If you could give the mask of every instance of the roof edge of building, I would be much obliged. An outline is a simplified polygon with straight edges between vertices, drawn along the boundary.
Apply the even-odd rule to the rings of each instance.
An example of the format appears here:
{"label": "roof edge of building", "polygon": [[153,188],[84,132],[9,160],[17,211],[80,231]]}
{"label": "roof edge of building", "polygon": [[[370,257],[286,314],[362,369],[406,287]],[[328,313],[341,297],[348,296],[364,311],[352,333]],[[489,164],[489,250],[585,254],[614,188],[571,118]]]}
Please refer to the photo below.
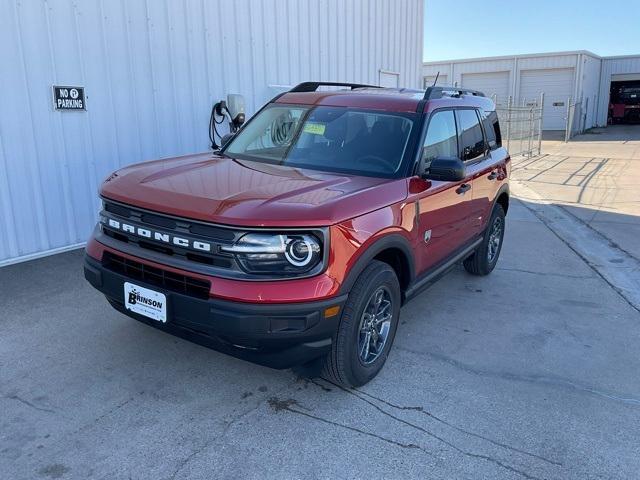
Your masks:
{"label": "roof edge of building", "polygon": [[603,57],[587,50],[576,50],[570,51],[547,52],[524,54],[493,56],[459,59],[455,59],[423,62],[423,66],[429,66],[454,63],[462,63],[482,61],[493,60],[505,60],[517,58],[519,59],[562,55],[577,55],[581,54],[588,55],[597,59],[617,58],[626,57],[634,57],[639,55],[628,55],[617,57]]}

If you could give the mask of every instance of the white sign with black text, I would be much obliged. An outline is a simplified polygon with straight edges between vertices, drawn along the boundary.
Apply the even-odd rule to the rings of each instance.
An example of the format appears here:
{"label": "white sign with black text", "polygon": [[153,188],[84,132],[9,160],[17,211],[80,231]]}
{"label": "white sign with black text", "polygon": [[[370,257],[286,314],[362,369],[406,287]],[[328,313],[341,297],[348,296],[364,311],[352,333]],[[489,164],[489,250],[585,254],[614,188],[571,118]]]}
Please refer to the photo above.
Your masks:
{"label": "white sign with black text", "polygon": [[133,312],[161,322],[166,323],[167,319],[166,296],[163,294],[125,281],[124,286],[124,299],[125,307]]}

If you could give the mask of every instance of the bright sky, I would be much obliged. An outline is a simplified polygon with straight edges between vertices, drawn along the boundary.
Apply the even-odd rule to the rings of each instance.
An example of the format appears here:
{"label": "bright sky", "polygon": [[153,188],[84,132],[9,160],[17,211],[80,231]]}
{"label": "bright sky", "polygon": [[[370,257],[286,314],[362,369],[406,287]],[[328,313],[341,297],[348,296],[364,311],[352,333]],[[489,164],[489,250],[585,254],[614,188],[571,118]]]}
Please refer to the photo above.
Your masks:
{"label": "bright sky", "polygon": [[429,61],[490,56],[574,50],[589,50],[600,56],[640,54],[640,0],[524,0],[452,0],[425,0],[424,60]]}

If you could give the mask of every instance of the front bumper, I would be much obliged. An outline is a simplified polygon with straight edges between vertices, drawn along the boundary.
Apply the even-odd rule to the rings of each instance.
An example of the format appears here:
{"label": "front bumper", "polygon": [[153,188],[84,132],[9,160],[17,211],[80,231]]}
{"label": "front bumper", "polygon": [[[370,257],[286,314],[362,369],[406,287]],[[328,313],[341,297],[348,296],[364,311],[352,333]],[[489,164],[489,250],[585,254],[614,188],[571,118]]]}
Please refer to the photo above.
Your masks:
{"label": "front bumper", "polygon": [[[323,355],[330,350],[333,336],[337,328],[340,314],[325,319],[324,312],[327,307],[339,306],[341,311],[348,295],[312,302],[272,304],[243,303],[212,298],[202,299],[157,287],[108,269],[100,262],[85,254],[84,273],[86,280],[104,294],[114,308],[135,319],[167,332],[230,355],[273,368],[286,368],[303,363]],[[124,307],[124,283],[128,281],[164,293],[167,299],[167,323],[162,323],[131,312]]]}

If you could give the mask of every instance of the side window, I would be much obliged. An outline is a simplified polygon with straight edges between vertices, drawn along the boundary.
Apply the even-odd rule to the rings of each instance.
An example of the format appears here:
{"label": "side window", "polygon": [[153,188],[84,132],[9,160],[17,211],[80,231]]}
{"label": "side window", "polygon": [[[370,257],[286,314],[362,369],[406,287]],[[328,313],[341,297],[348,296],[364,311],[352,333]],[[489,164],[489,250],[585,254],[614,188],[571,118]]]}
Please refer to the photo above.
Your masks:
{"label": "side window", "polygon": [[458,157],[458,152],[457,135],[454,114],[452,110],[437,111],[431,116],[423,148],[422,159],[424,164],[424,168],[428,169],[432,160],[437,157]]}
{"label": "side window", "polygon": [[494,150],[502,146],[500,128],[497,113],[494,111],[487,112],[481,111],[481,116],[485,132],[487,138],[487,142],[491,150]]}
{"label": "side window", "polygon": [[482,157],[485,153],[485,141],[476,110],[470,109],[461,109],[456,111],[459,129],[461,156],[462,160],[467,161],[471,161]]}

